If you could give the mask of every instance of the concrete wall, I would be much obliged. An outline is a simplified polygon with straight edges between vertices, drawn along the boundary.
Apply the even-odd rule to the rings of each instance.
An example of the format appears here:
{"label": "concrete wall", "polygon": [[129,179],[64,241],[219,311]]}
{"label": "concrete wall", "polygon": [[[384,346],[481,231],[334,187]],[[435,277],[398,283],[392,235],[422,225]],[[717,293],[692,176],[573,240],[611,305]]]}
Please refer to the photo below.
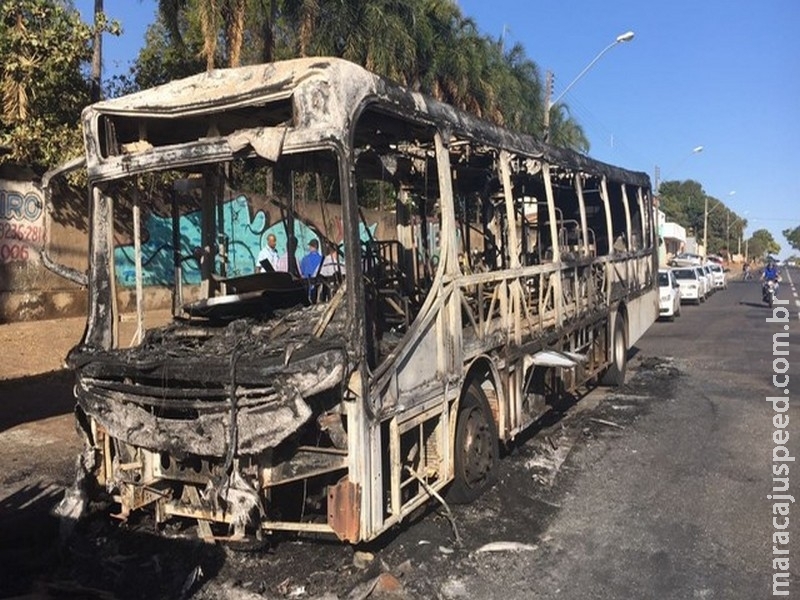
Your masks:
{"label": "concrete wall", "polygon": [[17,179],[14,172],[6,169],[0,173],[0,322],[42,319],[85,314],[87,307],[86,290],[52,273],[41,264],[41,253],[46,236],[50,241],[48,245],[51,256],[56,260],[81,271],[87,269],[87,242],[86,219],[73,219],[81,211],[76,207],[65,208],[51,224],[50,230],[45,237],[45,222],[44,195],[38,185],[30,180]]}

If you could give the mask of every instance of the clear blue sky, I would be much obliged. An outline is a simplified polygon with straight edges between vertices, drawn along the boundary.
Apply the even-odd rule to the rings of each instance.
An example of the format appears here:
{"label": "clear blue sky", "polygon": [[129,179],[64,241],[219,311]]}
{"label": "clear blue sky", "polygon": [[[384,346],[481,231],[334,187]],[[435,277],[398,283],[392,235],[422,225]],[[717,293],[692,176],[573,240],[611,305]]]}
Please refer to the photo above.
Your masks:
{"label": "clear blue sky", "polygon": [[[562,98],[589,136],[592,157],[654,175],[658,164],[662,180],[693,179],[701,183],[706,193],[722,200],[749,222],[747,233],[766,227],[781,246],[781,257],[791,252],[781,230],[800,225],[800,67],[800,3],[795,0],[647,0],[575,0],[559,3],[530,0],[457,0],[464,14],[474,19],[482,33],[499,38],[502,34],[508,47],[519,42],[543,73],[549,69],[555,73],[554,96],[558,96],[592,59],[621,33],[635,31],[635,39],[610,49]],[[145,27],[154,20],[156,0],[105,0],[105,11],[124,25],[121,38],[105,37],[104,46],[106,73],[124,71],[143,43]],[[94,0],[74,0],[86,20]],[[703,152],[691,153],[702,144]]]}

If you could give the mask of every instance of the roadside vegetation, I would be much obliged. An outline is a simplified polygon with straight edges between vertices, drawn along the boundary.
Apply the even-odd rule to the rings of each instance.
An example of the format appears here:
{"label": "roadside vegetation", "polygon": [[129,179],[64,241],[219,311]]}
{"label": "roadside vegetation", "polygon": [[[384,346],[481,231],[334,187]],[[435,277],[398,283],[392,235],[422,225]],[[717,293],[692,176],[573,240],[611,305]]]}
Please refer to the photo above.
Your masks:
{"label": "roadside vegetation", "polygon": [[[539,136],[543,128],[545,87],[541,70],[518,43],[507,48],[503,40],[483,34],[452,0],[240,0],[159,0],[157,20],[148,29],[145,44],[127,73],[102,79],[101,34],[125,35],[123,25],[106,17],[103,0],[96,0],[94,23],[85,24],[70,0],[18,0],[0,4],[0,164],[24,165],[39,173],[83,153],[79,115],[84,106],[101,97],[113,97],[211,69],[267,62],[302,56],[337,56],[362,65],[397,82],[506,127]],[[688,233],[701,237],[704,225],[704,207],[708,201],[708,252],[721,255],[737,248],[748,221],[705,192],[699,182],[689,181],[663,181],[659,191],[660,207],[670,219],[685,226]],[[560,102],[552,109],[550,142],[587,153],[590,144],[580,124],[570,115],[568,106]],[[780,247],[765,228],[742,242],[755,257],[778,252]],[[800,249],[800,226],[784,232],[792,247]]]}

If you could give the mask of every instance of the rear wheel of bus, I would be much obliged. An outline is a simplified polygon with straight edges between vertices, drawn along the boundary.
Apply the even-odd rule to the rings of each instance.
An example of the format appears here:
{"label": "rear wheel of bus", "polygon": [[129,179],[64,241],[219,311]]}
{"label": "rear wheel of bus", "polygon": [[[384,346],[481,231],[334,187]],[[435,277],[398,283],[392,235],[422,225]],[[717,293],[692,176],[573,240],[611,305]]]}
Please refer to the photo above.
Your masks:
{"label": "rear wheel of bus", "polygon": [[499,445],[497,431],[485,393],[477,383],[473,382],[465,391],[460,404],[456,426],[454,456],[454,464],[455,476],[448,492],[448,498],[454,502],[465,503],[473,501],[496,481],[496,470],[499,453]]}
{"label": "rear wheel of bus", "polygon": [[612,386],[620,386],[624,384],[627,366],[627,339],[625,319],[621,314],[617,314],[615,321],[612,337],[612,341],[610,350],[612,357],[611,363],[602,378],[602,384]]}

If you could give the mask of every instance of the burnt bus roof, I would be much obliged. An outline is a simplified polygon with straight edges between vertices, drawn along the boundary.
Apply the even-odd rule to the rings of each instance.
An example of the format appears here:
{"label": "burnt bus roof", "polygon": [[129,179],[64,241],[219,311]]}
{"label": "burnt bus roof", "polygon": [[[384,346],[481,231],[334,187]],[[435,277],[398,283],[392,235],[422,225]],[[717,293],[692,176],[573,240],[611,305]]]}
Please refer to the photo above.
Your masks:
{"label": "burnt bus roof", "polygon": [[[348,129],[358,110],[371,99],[379,101],[384,109],[395,109],[398,114],[409,114],[421,121],[450,131],[459,138],[464,138],[583,172],[605,176],[616,181],[649,188],[650,180],[647,173],[632,171],[601,162],[571,150],[546,144],[528,135],[507,130],[423,94],[409,90],[348,61],[331,57],[312,57],[205,72],[121,97],[96,103],[84,109],[84,122],[88,125],[99,115],[166,119],[206,115],[249,106],[257,106],[267,101],[291,99],[297,109],[293,114],[294,124],[313,129],[332,128],[343,138],[349,134]],[[93,163],[99,162],[95,148],[90,143],[87,147],[90,170]]]}

